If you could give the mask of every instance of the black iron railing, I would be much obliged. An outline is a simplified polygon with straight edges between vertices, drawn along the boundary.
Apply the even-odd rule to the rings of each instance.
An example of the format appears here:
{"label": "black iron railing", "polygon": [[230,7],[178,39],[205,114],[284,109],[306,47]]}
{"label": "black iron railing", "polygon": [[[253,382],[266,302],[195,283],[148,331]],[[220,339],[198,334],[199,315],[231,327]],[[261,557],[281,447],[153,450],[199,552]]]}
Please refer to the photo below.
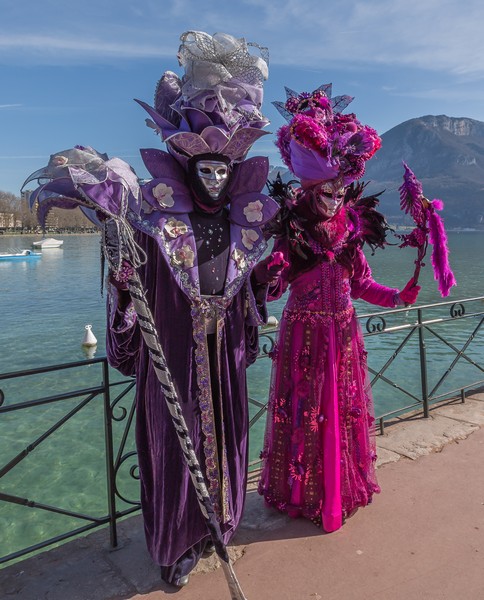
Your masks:
{"label": "black iron railing", "polygon": [[[133,438],[135,380],[123,378],[109,368],[105,357],[77,362],[9,373],[0,375],[0,518],[5,514],[4,522],[29,521],[28,512],[33,511],[68,520],[62,531],[52,535],[44,534],[41,540],[22,548],[11,550],[0,558],[0,565],[104,525],[109,526],[112,547],[117,545],[116,522],[139,509],[137,461]],[[484,296],[455,302],[445,302],[404,309],[388,310],[359,316],[370,358],[372,354],[372,340],[379,341],[378,355],[385,358],[380,366],[368,364],[374,396],[397,397],[397,403],[376,415],[382,432],[386,421],[409,411],[417,411],[427,418],[431,405],[447,399],[465,400],[466,390],[482,387],[484,380],[484,341],[482,334],[484,319]],[[57,475],[60,468],[55,457],[76,452],[72,447],[66,451],[66,441],[48,446],[58,432],[69,427],[72,446],[86,450],[92,442],[93,453],[103,461],[97,465],[99,473],[85,485],[97,488],[96,504],[88,510],[82,510],[77,506],[79,482],[76,477],[76,497],[73,508],[53,492],[53,502],[30,497],[51,486],[53,473]],[[27,483],[28,494],[17,491],[14,476],[43,446],[47,446],[45,460],[53,465],[44,472],[44,481],[37,481],[37,491]],[[67,384],[68,390],[32,399],[36,386],[29,384],[38,377],[47,377],[54,388],[54,375],[64,374],[61,388]],[[94,431],[91,439],[74,425],[79,412],[93,410],[92,421],[104,423],[99,430],[104,439],[101,445]],[[251,408],[250,427],[263,426],[261,419],[266,413],[267,393],[260,398],[250,398]],[[261,330],[259,359],[267,359],[276,344],[277,328]],[[27,434],[22,426],[28,419],[15,418],[42,408],[55,407],[47,427],[43,418],[36,421]],[[31,478],[42,479],[39,469],[25,469]],[[459,374],[457,385],[452,384],[452,376]],[[9,509],[18,511],[14,517],[8,516]],[[94,384],[76,386],[75,381]],[[267,360],[266,380],[271,362]],[[2,548],[9,548],[10,544],[2,543]],[[85,420],[81,428],[86,430]]]}
{"label": "black iron railing", "polygon": [[[110,371],[106,358],[94,359],[15,372],[0,375],[0,386],[18,379],[23,383],[22,388],[28,387],[28,381],[38,375],[47,376],[61,372],[72,372],[93,367],[98,369],[97,374],[89,373],[88,380],[99,379],[101,383],[86,387],[81,387],[60,393],[19,402],[10,402],[9,394],[0,389],[0,458],[0,509],[7,505],[13,505],[66,517],[84,524],[47,538],[37,543],[0,557],[0,564],[67,539],[87,532],[102,525],[109,525],[112,546],[117,546],[116,521],[139,508],[139,501],[130,502],[134,506],[118,509],[116,496],[125,503],[129,503],[118,490],[116,476],[122,462],[128,459],[131,453],[125,454],[126,442],[130,433],[134,405],[131,397],[129,401],[131,407],[129,417],[116,453],[113,438],[113,423],[128,418],[128,411],[122,407],[120,416],[116,416],[115,411],[119,402],[128,395],[135,385],[134,380],[110,383]],[[12,474],[13,470],[22,468],[32,454],[44,445],[62,428],[75,419],[79,412],[93,404],[97,405],[103,414],[104,432],[104,443],[97,448],[103,452],[105,467],[105,510],[100,514],[90,514],[76,510],[71,510],[59,504],[47,503],[16,493],[5,492],[9,487],[8,477]],[[36,409],[54,404],[59,410],[48,427],[33,437],[18,450],[7,447],[6,434],[1,429],[11,427],[5,416]],[[55,467],[46,470],[46,476],[41,488],[52,485],[52,478]],[[122,385],[122,391],[111,401],[111,391]],[[57,447],[59,455],[73,450],[65,447]],[[32,477],[37,476],[34,470]]]}
{"label": "black iron railing", "polygon": [[[377,412],[377,419],[382,434],[385,422],[399,415],[413,411],[421,411],[424,417],[428,417],[431,405],[457,396],[464,400],[466,390],[480,388],[484,382],[484,338],[482,334],[484,319],[484,296],[457,301],[449,301],[414,307],[403,308],[358,315],[369,354],[369,369],[374,398],[396,392],[402,401],[394,409]],[[378,368],[371,365],[372,352],[371,339],[391,336],[391,343],[386,354],[384,364]],[[276,343],[277,327],[261,332],[261,351],[259,358],[270,356]],[[429,340],[438,343],[445,353],[440,352],[438,369],[433,369],[435,383],[430,384],[428,369],[430,363],[435,362],[435,353],[428,354]],[[464,363],[472,367],[473,373],[464,374],[465,382],[458,385],[445,385]],[[251,427],[265,414],[266,404],[251,398],[257,409],[250,422]],[[408,371],[409,354],[418,360],[418,373]],[[396,366],[400,375],[400,381],[393,375],[387,375]],[[468,352],[473,344],[476,348],[476,357],[471,357]],[[447,328],[452,328],[456,341],[449,338]],[[468,331],[462,326],[465,321],[469,324]],[[383,355],[380,347],[377,354]],[[460,335],[455,335],[456,327]]]}

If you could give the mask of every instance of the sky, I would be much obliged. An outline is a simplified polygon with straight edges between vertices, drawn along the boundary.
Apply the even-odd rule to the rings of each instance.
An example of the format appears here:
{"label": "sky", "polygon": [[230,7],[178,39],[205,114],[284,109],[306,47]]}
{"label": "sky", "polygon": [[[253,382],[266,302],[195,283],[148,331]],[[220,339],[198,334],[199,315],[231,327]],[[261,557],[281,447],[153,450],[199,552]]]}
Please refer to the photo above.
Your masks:
{"label": "sky", "polygon": [[[93,146],[97,151],[124,158],[142,178],[148,176],[139,157],[139,148],[164,148],[160,139],[145,124],[145,111],[133,101],[134,97],[152,104],[155,85],[166,69],[183,74],[176,60],[180,34],[186,31],[224,32],[270,48],[269,79],[265,84],[263,112],[272,122],[267,129],[273,133],[285,122],[270,102],[285,99],[284,85],[299,91],[311,91],[324,83],[333,83],[333,95],[347,94],[356,97],[350,107],[362,122],[372,126],[381,134],[407,120],[426,115],[444,115],[484,120],[484,3],[480,0],[343,0],[137,0],[85,0],[78,2],[51,0],[0,0],[0,190],[17,194],[27,175],[47,164],[50,155],[78,144]],[[272,165],[282,165],[270,135],[255,143],[251,155],[268,155]]]}

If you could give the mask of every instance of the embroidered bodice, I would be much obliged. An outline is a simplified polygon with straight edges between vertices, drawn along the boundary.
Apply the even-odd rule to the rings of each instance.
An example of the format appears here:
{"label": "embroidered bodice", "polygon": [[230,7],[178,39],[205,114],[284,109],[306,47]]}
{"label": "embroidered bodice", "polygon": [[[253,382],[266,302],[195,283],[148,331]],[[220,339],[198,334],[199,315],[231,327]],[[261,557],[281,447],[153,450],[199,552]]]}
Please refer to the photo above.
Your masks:
{"label": "embroidered bodice", "polygon": [[197,251],[198,263],[198,271],[201,295],[219,295],[223,293],[230,249],[230,226],[227,213],[225,210],[215,215],[194,212],[190,214],[190,220],[194,233]]}
{"label": "embroidered bodice", "polygon": [[309,271],[304,273],[292,282],[286,307],[290,310],[305,311],[320,313],[337,313],[347,309],[351,306],[351,286],[348,272],[341,264],[322,261]]}

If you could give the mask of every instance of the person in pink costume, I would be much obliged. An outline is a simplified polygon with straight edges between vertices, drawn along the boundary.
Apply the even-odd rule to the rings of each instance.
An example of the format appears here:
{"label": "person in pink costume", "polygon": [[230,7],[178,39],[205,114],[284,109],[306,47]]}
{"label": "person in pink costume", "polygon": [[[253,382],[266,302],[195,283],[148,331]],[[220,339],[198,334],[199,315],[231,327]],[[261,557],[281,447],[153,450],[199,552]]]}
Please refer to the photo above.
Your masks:
{"label": "person in pink costume", "polygon": [[414,303],[420,289],[411,279],[402,291],[375,283],[362,249],[365,242],[374,247],[384,245],[386,224],[382,215],[374,209],[378,202],[375,196],[362,198],[364,184],[354,182],[363,175],[365,163],[381,145],[375,130],[361,124],[354,115],[340,113],[352,99],[344,96],[331,99],[331,86],[326,84],[311,94],[297,94],[289,89],[286,105],[275,103],[290,122],[278,131],[278,144],[284,161],[301,184],[297,189],[278,180],[272,186],[272,195],[278,197],[283,206],[272,232],[276,235],[272,259],[285,267],[270,289],[270,299],[277,299],[289,288],[289,294],[282,318],[277,342],[272,356],[273,368],[259,492],[268,504],[293,517],[304,516],[331,533],[341,527],[344,519],[372,501],[373,494],[379,491],[375,473],[374,415],[363,337],[351,299],[361,299],[376,305],[391,308]]}

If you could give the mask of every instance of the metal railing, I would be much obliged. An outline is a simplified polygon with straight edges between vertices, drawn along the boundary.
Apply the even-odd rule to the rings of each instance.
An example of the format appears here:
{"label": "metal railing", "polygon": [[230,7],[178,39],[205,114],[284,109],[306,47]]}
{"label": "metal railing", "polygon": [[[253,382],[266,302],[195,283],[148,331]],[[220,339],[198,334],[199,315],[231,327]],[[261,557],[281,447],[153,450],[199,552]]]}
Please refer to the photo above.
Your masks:
{"label": "metal railing", "polygon": [[[100,371],[100,384],[68,390],[69,391],[25,401],[9,403],[7,395],[0,388],[0,433],[3,425],[9,427],[5,420],[6,415],[55,404],[60,407],[60,414],[56,415],[49,427],[32,438],[2,464],[11,448],[2,448],[0,463],[0,507],[4,503],[56,514],[86,523],[27,547],[0,557],[0,564],[16,559],[26,554],[46,547],[64,540],[87,532],[102,525],[109,525],[112,546],[117,546],[116,521],[134,511],[139,510],[139,502],[126,499],[118,490],[116,476],[122,463],[133,454],[124,452],[131,427],[134,404],[130,399],[131,408],[129,412],[124,408],[121,409],[121,415],[117,417],[114,412],[118,404],[135,386],[134,380],[112,383],[110,379],[110,370],[106,358],[99,358],[9,373],[0,375],[0,383],[15,380],[28,380],[39,375],[46,375],[96,366]],[[64,426],[76,418],[79,412],[92,404],[98,404],[103,412],[104,440],[105,482],[106,501],[104,514],[91,514],[36,500],[13,493],[5,493],[2,481],[10,475],[15,468],[19,469],[28,459],[32,453],[44,445]],[[115,453],[113,438],[113,422],[122,420],[128,417],[117,452]],[[133,506],[122,510],[116,509],[116,497]],[[112,402],[111,398],[111,389],[120,385],[124,388]],[[44,486],[49,486],[52,473],[49,469]],[[66,406],[69,400],[74,406]],[[3,445],[6,437],[2,434]],[[58,448],[59,454],[64,449]],[[92,372],[89,379],[93,379]]]}
{"label": "metal railing", "polygon": [[[468,351],[473,342],[477,342],[484,325],[484,296],[457,301],[449,301],[413,307],[402,308],[358,315],[367,347],[371,338],[378,336],[392,336],[393,348],[389,349],[385,363],[379,369],[368,365],[374,397],[377,384],[381,384],[394,392],[398,391],[403,398],[412,401],[376,415],[376,418],[380,425],[380,432],[384,433],[384,423],[394,417],[412,411],[421,411],[424,417],[428,417],[431,405],[449,398],[464,398],[465,390],[478,388],[484,384],[484,337],[480,348],[479,361],[470,357]],[[418,357],[419,369],[419,387],[418,394],[410,385],[397,381],[395,377],[386,375],[389,370],[403,360],[408,360],[408,350],[414,350],[414,356]],[[446,362],[442,367],[434,385],[429,384],[427,349],[430,340],[436,341],[447,350]],[[444,385],[464,362],[475,369],[477,379],[443,390]],[[277,328],[260,332],[262,350],[258,358],[270,356],[276,344]],[[470,332],[465,332],[461,327],[460,347],[439,332],[438,328],[456,327],[456,322],[465,322],[470,323]],[[251,419],[251,426],[265,413],[266,404],[250,399],[260,409]],[[369,360],[373,356],[369,348]]]}
{"label": "metal railing", "polygon": [[[139,510],[136,455],[133,439],[133,426],[135,417],[134,394],[135,381],[130,378],[122,378],[108,367],[106,357],[15,372],[0,375],[0,436],[3,446],[0,461],[0,509],[11,507],[34,510],[69,519],[69,525],[63,531],[0,557],[1,565],[104,525],[109,526],[111,546],[117,546],[116,524],[118,520]],[[484,340],[479,337],[484,321],[484,297],[359,315],[370,357],[372,338],[388,345],[383,364],[379,368],[369,364],[372,389],[379,394],[386,388],[403,399],[396,407],[376,415],[382,433],[386,421],[409,411],[417,411],[428,418],[431,406],[447,399],[465,400],[466,390],[481,387],[484,382]],[[96,485],[103,479],[102,501],[88,511],[63,505],[65,499],[51,502],[26,497],[35,491],[22,494],[12,489],[11,476],[62,429],[74,421],[77,415],[91,406],[97,411],[95,420],[103,420],[104,473],[97,473]],[[35,391],[29,382],[40,376],[52,378],[60,372],[67,376],[68,391],[17,402],[17,398]],[[33,428],[28,442],[15,429],[23,420],[7,419],[24,411],[56,406],[48,428],[42,418]],[[258,360],[269,357],[276,343],[277,328],[260,330],[261,350]],[[267,398],[262,399],[250,398],[251,408],[250,428],[254,427],[266,413]],[[54,457],[67,452],[64,443],[47,449],[48,460],[54,465]],[[51,466],[39,488],[43,492],[49,485],[51,476],[58,466]],[[451,386],[451,377],[463,368],[465,383]],[[80,382],[98,380],[92,386],[72,388],[75,373]],[[4,392],[5,386],[15,381],[24,382],[14,393]],[[418,370],[418,376],[408,376],[408,365],[413,362]],[[74,442],[80,447],[90,446],[82,436]],[[4,432],[4,426],[12,441],[7,449]],[[19,519],[29,521],[23,511]],[[439,345],[438,360],[436,354],[435,344]],[[82,373],[82,369],[91,369],[88,374]],[[99,454],[99,443],[94,451]],[[267,373],[271,366],[267,360]],[[476,375],[471,377],[469,369]]]}

